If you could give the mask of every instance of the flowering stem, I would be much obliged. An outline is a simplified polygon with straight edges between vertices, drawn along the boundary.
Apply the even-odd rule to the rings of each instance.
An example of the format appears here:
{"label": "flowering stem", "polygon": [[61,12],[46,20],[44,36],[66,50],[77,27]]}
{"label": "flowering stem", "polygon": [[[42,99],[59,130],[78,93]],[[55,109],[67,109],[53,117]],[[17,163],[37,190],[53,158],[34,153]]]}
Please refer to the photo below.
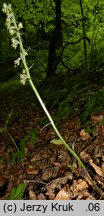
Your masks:
{"label": "flowering stem", "polygon": [[28,77],[30,85],[32,88],[35,94],[43,109],[48,118],[51,123],[51,124],[57,135],[61,140],[65,146],[69,151],[77,160],[79,164],[80,164],[83,169],[87,171],[86,168],[82,162],[73,149],[69,147],[69,146],[65,141],[59,132],[52,118],[43,102],[33,82],[30,75],[29,70],[29,69],[26,62],[26,58],[24,54],[24,50],[20,34],[18,34],[18,38],[20,42],[20,50],[22,54],[23,58],[22,58],[23,60],[24,68]]}
{"label": "flowering stem", "polygon": [[[28,80],[30,85],[34,92],[44,111],[48,118],[54,130],[59,138],[63,143],[68,150],[76,159],[80,165],[85,171],[87,177],[89,178],[93,185],[97,193],[100,193],[99,188],[97,187],[92,179],[89,174],[85,166],[73,149],[67,144],[61,135],[56,126],[52,118],[43,102],[33,82],[30,75],[29,69],[27,65],[26,58],[26,52],[24,48],[23,49],[23,45],[21,37],[19,30],[20,30],[16,22],[15,17],[14,15],[12,18],[12,25],[14,24],[16,35],[15,40],[16,38],[16,46],[14,43],[13,45],[15,49],[18,43],[20,46],[20,59],[22,60],[24,67],[25,73],[27,76],[27,80]],[[8,11],[9,10],[9,6],[8,6],[4,3],[5,4],[4,11],[6,13],[5,11],[7,6]],[[10,13],[13,14],[11,7],[10,5]],[[7,15],[8,17],[8,12]],[[25,82],[24,83],[25,85]]]}
{"label": "flowering stem", "polygon": [[33,82],[30,75],[29,70],[29,69],[26,62],[26,58],[24,54],[24,50],[20,34],[18,34],[18,38],[20,42],[20,50],[22,54],[23,58],[22,59],[24,66],[24,68],[28,77],[28,78],[30,85],[34,92],[44,111],[48,118],[51,123],[51,124],[59,139],[61,139],[61,140],[70,153],[74,156],[82,168],[85,170],[86,174],[90,180],[95,189],[98,193],[100,193],[99,189],[96,185],[95,183],[90,176],[85,166],[76,153],[65,141],[58,130],[52,118],[43,102]]}

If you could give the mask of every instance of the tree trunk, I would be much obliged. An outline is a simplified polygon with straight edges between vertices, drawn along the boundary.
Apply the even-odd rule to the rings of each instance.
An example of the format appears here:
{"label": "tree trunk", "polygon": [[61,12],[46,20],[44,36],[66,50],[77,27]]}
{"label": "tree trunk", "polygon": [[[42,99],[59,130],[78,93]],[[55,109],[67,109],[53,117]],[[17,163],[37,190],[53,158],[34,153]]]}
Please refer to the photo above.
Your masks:
{"label": "tree trunk", "polygon": [[57,48],[61,47],[62,45],[62,34],[61,19],[61,0],[55,0],[55,9],[56,15],[55,22],[55,26],[54,30],[51,35],[49,46],[48,61],[47,76],[48,77],[50,77],[54,75],[57,68],[58,61],[57,60],[56,52]]}
{"label": "tree trunk", "polygon": [[88,79],[87,75],[88,76],[87,61],[87,51],[86,42],[86,38],[85,25],[85,19],[83,9],[82,0],[79,0],[80,4],[81,11],[82,19],[82,28],[83,36],[84,50],[85,64],[86,80]]}

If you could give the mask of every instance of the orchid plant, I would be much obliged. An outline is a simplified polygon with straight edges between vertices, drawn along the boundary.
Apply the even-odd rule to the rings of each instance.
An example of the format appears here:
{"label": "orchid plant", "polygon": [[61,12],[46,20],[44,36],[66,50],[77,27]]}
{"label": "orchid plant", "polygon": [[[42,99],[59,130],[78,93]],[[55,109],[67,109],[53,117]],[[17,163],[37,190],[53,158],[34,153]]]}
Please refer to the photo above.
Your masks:
{"label": "orchid plant", "polygon": [[18,24],[15,18],[15,16],[12,10],[12,8],[11,4],[8,4],[8,5],[5,3],[4,2],[2,11],[6,14],[6,26],[11,36],[11,44],[14,49],[17,49],[18,45],[20,48],[20,55],[14,62],[15,67],[19,66],[22,61],[24,68],[20,74],[20,81],[24,86],[28,81],[35,94],[42,107],[50,122],[59,139],[61,140],[61,144],[65,145],[66,148],[76,159],[84,172],[82,173],[85,173],[84,177],[86,178],[88,177],[98,194],[100,191],[98,187],[97,187],[95,183],[92,179],[87,170],[85,166],[76,153],[70,146],[70,145],[66,143],[63,137],[62,137],[55,124],[44,103],[41,98],[32,80],[30,74],[30,70],[32,66],[28,67],[27,63],[26,58],[28,55],[28,51],[25,50],[23,46],[21,34],[20,32],[23,27],[22,23],[21,22]]}

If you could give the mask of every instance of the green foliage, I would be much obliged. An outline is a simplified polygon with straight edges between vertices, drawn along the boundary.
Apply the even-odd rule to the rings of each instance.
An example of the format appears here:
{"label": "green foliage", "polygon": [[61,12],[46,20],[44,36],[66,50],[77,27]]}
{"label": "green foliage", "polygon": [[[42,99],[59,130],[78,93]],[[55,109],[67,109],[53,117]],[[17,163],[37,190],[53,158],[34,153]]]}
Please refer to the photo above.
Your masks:
{"label": "green foliage", "polygon": [[[32,26],[29,29],[33,29],[33,32],[36,25],[37,27],[40,23],[40,21],[43,21],[45,25],[45,30],[48,31],[52,28],[52,23],[49,27],[49,23],[54,19],[54,1],[46,0],[41,1],[41,0],[36,1],[34,0],[27,0],[25,1],[21,0],[15,1],[17,0],[13,0],[13,2],[12,3],[14,8],[15,14],[23,20],[25,20],[26,24]],[[29,31],[28,30],[26,27],[27,31]]]}
{"label": "green foliage", "polygon": [[[31,75],[32,77],[35,81],[37,85],[46,77],[47,63],[47,50],[43,48],[39,50],[38,51],[34,49],[35,50],[31,49],[29,51],[29,56],[27,60],[28,64],[28,65],[32,65],[33,63],[33,67],[31,69]],[[34,57],[35,55],[35,59]]]}
{"label": "green foliage", "polygon": [[59,119],[66,119],[68,117],[75,116],[79,114],[79,105],[80,107],[78,100],[80,89],[79,90],[77,85],[75,85],[70,92],[70,89],[66,94],[66,95],[63,100],[63,101],[59,103],[57,115],[58,120]]}
{"label": "green foliage", "polygon": [[2,133],[6,130],[4,128],[0,128],[0,133]]}
{"label": "green foliage", "polygon": [[[36,78],[37,81],[45,78],[47,68],[47,64],[48,42],[42,39],[41,35],[39,32],[40,28],[42,32],[42,26],[41,21],[44,25],[44,29],[45,33],[50,33],[53,28],[54,30],[55,16],[55,2],[52,0],[45,0],[41,1],[41,0],[36,1],[28,0],[25,1],[21,0],[13,0],[12,2],[14,11],[16,15],[16,19],[22,22],[24,27],[21,32],[24,38],[24,42],[27,50],[29,46],[30,48],[29,54],[31,57],[28,62],[29,66],[34,63],[34,68],[31,71],[32,76]],[[96,69],[96,62],[98,66],[102,64],[103,58],[103,54],[104,48],[103,50],[104,21],[103,19],[104,13],[103,9],[104,5],[104,1],[100,1],[96,0],[97,1],[83,0],[83,6],[85,17],[85,24],[86,36],[88,36],[90,40],[90,46],[87,41],[87,58],[88,68],[90,68],[91,64],[95,65]],[[74,1],[70,2],[67,0],[63,0],[61,5],[62,17],[63,42],[65,45],[67,42],[74,41],[82,37],[82,22],[79,1]],[[83,44],[83,40],[78,44],[74,45],[70,45],[64,50],[63,60],[68,67],[69,68],[81,68],[80,65],[84,65]],[[14,52],[10,45],[10,37],[5,28],[4,23],[4,17],[1,17],[0,27],[1,29],[1,48],[2,46],[1,61],[3,61],[5,66],[8,58],[14,58],[19,53]],[[58,67],[57,71],[59,74],[61,70],[64,75],[65,70],[63,66],[60,64]],[[10,75],[13,71],[13,69],[10,69]],[[3,74],[4,74],[6,70],[3,70]],[[2,7],[2,0],[0,7]],[[34,52],[31,51],[33,48]]]}
{"label": "green foliage", "polygon": [[30,130],[29,136],[28,134],[28,138],[30,146],[34,144],[36,142],[37,136],[36,130],[33,128]]}
{"label": "green foliage", "polygon": [[94,114],[103,110],[104,108],[104,89],[102,88],[97,91],[89,94],[88,99],[83,108],[83,112],[81,116],[82,121],[85,123],[88,119],[91,114]]}
{"label": "green foliage", "polygon": [[25,154],[25,150],[27,142],[28,142],[31,147],[36,141],[37,137],[37,135],[35,129],[32,128],[29,133],[28,135],[24,136],[24,138],[20,140],[18,148],[20,150],[13,153],[12,154],[12,162],[15,162],[22,161],[23,158]]}
{"label": "green foliage", "polygon": [[19,145],[18,149],[19,147],[19,151],[13,152],[12,155],[12,160],[10,161],[15,162],[22,161],[23,158],[25,154],[26,141],[26,137],[25,137],[20,141]]}
{"label": "green foliage", "polygon": [[53,141],[52,139],[50,143],[57,145],[63,145],[63,141],[62,143],[61,139],[53,139]]}
{"label": "green foliage", "polygon": [[10,194],[7,199],[10,200],[21,200],[25,191],[26,186],[25,185],[24,183],[20,183],[17,187],[18,188],[13,188]]}
{"label": "green foliage", "polygon": [[10,124],[10,120],[12,125],[12,123],[11,119],[13,112],[13,108],[10,113],[8,115],[5,121],[4,127],[0,128],[0,133],[3,133],[7,135],[7,136],[10,140],[13,145],[16,149],[16,152],[13,152],[12,155],[12,162],[14,162],[21,161],[23,158],[25,154],[25,149],[27,142],[28,141],[31,147],[31,145],[33,145],[36,141],[37,136],[36,131],[36,130],[32,128],[27,136],[26,136],[22,139],[21,140],[19,143],[19,145],[16,144],[18,143],[16,143],[14,138],[12,136],[8,130],[8,125]]}
{"label": "green foliage", "polygon": [[[83,77],[84,75],[82,70],[82,73],[78,74],[78,73],[70,77],[68,73],[64,76],[61,75],[58,77],[51,78],[51,80],[47,80],[44,85],[41,85],[41,90],[40,92],[45,103],[47,107],[48,107],[56,111],[56,116],[54,116],[54,118],[55,122],[70,117],[78,115],[79,116],[80,114],[83,123],[85,124],[91,114],[95,114],[100,111],[103,110],[104,106],[104,89],[99,86],[95,84],[92,85],[92,81],[93,79],[93,82],[96,77],[95,81],[98,82],[97,76],[99,76],[99,71],[94,77],[94,73],[90,74],[91,77],[92,75],[91,82],[91,83],[87,84],[87,82],[83,81]],[[44,125],[48,123],[49,123],[47,117],[42,118],[42,122]],[[57,87],[57,92],[56,90]]]}
{"label": "green foliage", "polygon": [[0,133],[5,133],[8,137],[13,145],[13,147],[14,145],[17,151],[18,153],[19,151],[18,147],[14,139],[11,135],[8,130],[8,125],[13,112],[13,108],[7,117],[5,121],[5,123],[3,128],[0,128]]}
{"label": "green foliage", "polygon": [[41,125],[48,125],[49,124],[49,120],[46,115],[42,118],[41,119]]}

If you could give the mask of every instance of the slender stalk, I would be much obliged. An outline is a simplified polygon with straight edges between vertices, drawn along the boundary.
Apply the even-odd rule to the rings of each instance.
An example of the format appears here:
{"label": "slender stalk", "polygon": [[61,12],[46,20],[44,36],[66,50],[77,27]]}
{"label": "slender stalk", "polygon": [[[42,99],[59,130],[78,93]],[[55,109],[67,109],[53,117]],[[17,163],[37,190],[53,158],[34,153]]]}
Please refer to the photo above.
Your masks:
{"label": "slender stalk", "polygon": [[[12,44],[14,48],[17,48],[17,44],[21,45],[20,46],[20,57],[22,60],[24,66],[25,72],[26,77],[24,78],[28,80],[30,85],[34,92],[44,111],[48,118],[54,130],[59,138],[63,143],[68,150],[76,159],[81,167],[85,170],[86,174],[86,175],[90,180],[91,181],[94,188],[95,188],[96,192],[100,194],[99,188],[97,187],[95,183],[90,176],[85,166],[73,149],[67,144],[61,135],[56,126],[52,118],[43,102],[32,80],[30,74],[26,59],[26,53],[24,47],[23,49],[23,45],[21,37],[19,30],[20,30],[16,22],[15,17],[13,13],[10,4],[8,7],[4,2],[4,13],[8,14],[7,15],[7,18],[9,18],[9,26],[7,22],[7,26],[10,32],[11,28],[10,30],[11,27],[13,31],[14,30],[13,25],[13,23],[15,28],[16,34],[14,31],[14,33],[16,37],[13,37],[12,33],[12,39],[14,39],[15,43],[12,40]],[[11,136],[8,131],[6,131],[8,135],[16,147],[17,151],[19,151],[19,150],[15,142]],[[12,20],[11,18],[12,15]]]}
{"label": "slender stalk", "polygon": [[70,153],[75,157],[81,167],[85,170],[86,174],[90,180],[95,189],[97,193],[100,193],[99,189],[95,183],[92,179],[87,170],[85,166],[81,160],[75,152],[65,141],[58,130],[52,118],[43,102],[33,82],[30,75],[29,70],[29,69],[26,62],[26,58],[24,54],[24,50],[20,34],[18,36],[20,43],[20,49],[23,55],[23,62],[25,70],[28,76],[30,85],[34,92],[44,111],[48,118],[51,123],[52,126],[57,135],[61,140]]}
{"label": "slender stalk", "polygon": [[8,131],[9,130],[5,130],[5,131],[10,139],[14,145],[18,152],[20,152],[18,147],[15,141]]}
{"label": "slender stalk", "polygon": [[65,141],[59,132],[52,118],[43,102],[33,82],[30,75],[28,67],[26,63],[26,58],[24,54],[24,50],[22,42],[20,35],[19,36],[20,44],[20,48],[23,55],[23,62],[25,70],[28,76],[30,85],[32,88],[42,107],[49,120],[50,121],[52,126],[56,133],[59,138],[60,139],[61,139],[63,143],[69,151],[76,159],[83,169],[87,171],[84,165],[80,159],[77,155],[74,150],[71,150],[73,149],[69,147],[69,146]]}

